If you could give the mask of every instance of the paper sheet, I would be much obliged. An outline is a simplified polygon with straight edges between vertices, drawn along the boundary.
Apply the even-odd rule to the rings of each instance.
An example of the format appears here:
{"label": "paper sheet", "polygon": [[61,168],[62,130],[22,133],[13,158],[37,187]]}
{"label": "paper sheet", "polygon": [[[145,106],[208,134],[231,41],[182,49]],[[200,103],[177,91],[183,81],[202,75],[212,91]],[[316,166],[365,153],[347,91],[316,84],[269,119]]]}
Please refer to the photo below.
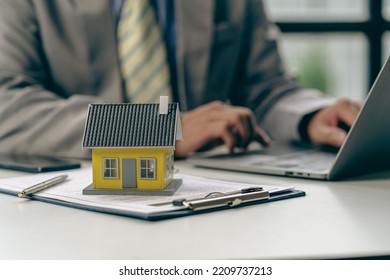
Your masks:
{"label": "paper sheet", "polygon": [[[175,178],[183,178],[183,183],[173,196],[158,196],[120,195],[83,195],[82,190],[92,183],[92,172],[91,168],[82,168],[82,169],[67,171],[44,173],[4,179],[0,179],[0,190],[7,192],[11,192],[16,194],[28,187],[52,178],[59,175],[68,174],[68,180],[34,195],[38,197],[53,199],[63,202],[68,202],[72,204],[89,206],[93,208],[117,210],[132,213],[147,214],[168,212],[182,209],[185,207],[177,206],[173,206],[170,202],[173,200],[183,198],[190,199],[203,197],[212,192],[227,192],[250,187],[261,187],[271,192],[290,188],[239,183],[192,176],[179,173],[175,173]],[[153,206],[150,204],[163,203],[168,202],[163,206]]]}

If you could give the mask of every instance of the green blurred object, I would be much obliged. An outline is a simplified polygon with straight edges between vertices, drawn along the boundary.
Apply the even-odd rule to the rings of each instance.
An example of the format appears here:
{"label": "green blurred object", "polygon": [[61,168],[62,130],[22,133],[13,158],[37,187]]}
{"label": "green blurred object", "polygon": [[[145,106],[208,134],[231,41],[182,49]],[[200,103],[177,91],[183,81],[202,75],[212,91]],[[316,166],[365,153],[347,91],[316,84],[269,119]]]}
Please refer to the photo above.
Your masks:
{"label": "green blurred object", "polygon": [[310,49],[308,53],[303,57],[298,66],[299,77],[299,81],[306,87],[315,88],[323,92],[327,95],[331,95],[332,87],[334,80],[331,76],[330,71],[328,71],[328,67],[325,52],[321,47],[316,46]]}

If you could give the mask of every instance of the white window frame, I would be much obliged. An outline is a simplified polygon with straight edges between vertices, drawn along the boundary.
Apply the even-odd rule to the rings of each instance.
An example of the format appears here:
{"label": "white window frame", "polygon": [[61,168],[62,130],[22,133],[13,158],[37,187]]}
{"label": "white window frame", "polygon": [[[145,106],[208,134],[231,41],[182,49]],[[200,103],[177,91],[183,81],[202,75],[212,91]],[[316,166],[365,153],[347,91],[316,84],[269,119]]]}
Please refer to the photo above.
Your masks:
{"label": "white window frame", "polygon": [[[156,178],[156,159],[154,158],[139,158],[139,179],[144,180],[155,180]],[[142,171],[145,170],[146,170],[146,177],[142,176]],[[142,165],[142,161],[146,161],[146,167],[143,167]],[[153,177],[149,177],[150,171],[152,171]],[[153,164],[150,164],[151,163]]]}
{"label": "white window frame", "polygon": [[[118,179],[119,177],[119,162],[118,158],[102,158],[102,177],[105,179]],[[110,163],[110,165],[108,168],[106,165],[107,159]],[[106,176],[106,171],[109,171],[109,176]],[[115,167],[112,166],[114,166],[113,163],[115,163]],[[115,176],[112,174],[116,174]]]}

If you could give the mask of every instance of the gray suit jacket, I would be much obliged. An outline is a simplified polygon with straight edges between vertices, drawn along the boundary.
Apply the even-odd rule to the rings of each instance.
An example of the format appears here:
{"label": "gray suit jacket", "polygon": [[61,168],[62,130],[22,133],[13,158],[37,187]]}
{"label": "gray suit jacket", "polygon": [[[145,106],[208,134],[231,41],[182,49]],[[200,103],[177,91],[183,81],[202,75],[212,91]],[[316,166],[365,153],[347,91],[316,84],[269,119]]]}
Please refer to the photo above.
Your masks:
{"label": "gray suit jacket", "polygon": [[[87,108],[89,103],[106,102],[123,102],[123,96],[118,63],[114,20],[108,0],[31,0],[27,1],[1,0],[0,5],[0,153],[36,154],[75,157],[88,157],[87,151],[80,150]],[[277,49],[278,29],[267,20],[262,0],[233,0],[219,1],[218,20],[215,16],[216,1],[206,0],[176,0],[175,7],[177,30],[177,61],[180,110],[188,110],[214,100],[228,101],[235,105],[247,106],[253,109],[259,123],[275,138],[298,138],[297,125],[303,115],[328,103],[320,98],[317,92],[303,89],[286,73]]]}

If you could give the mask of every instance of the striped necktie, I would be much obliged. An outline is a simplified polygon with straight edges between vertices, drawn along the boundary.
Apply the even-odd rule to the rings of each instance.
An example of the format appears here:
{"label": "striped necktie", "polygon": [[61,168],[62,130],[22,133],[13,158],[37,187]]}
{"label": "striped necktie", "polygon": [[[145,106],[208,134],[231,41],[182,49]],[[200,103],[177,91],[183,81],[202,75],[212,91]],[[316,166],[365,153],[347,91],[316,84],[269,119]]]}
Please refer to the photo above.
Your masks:
{"label": "striped necktie", "polygon": [[172,97],[170,82],[170,75],[167,60],[166,48],[162,38],[161,31],[156,19],[155,11],[149,0],[124,0],[119,20],[117,33],[118,37],[118,53],[122,77],[125,83],[126,95],[128,99],[131,103],[157,103],[162,95]]}

